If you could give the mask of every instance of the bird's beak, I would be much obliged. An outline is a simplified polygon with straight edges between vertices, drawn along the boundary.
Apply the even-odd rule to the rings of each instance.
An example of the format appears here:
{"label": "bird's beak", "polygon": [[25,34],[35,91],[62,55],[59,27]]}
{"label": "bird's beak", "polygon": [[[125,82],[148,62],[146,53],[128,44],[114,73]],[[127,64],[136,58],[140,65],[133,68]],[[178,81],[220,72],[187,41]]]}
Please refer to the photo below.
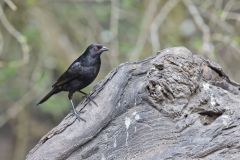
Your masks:
{"label": "bird's beak", "polygon": [[104,46],[100,49],[102,52],[110,50],[106,47]]}

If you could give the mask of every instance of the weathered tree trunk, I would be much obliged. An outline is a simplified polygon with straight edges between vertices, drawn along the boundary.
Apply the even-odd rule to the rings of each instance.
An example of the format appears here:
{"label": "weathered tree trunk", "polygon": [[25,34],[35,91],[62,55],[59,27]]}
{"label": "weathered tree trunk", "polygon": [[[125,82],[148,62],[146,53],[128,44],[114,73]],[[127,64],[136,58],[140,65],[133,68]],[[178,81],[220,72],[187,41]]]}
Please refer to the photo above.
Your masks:
{"label": "weathered tree trunk", "polygon": [[[231,81],[218,65],[194,55],[188,50],[181,47],[162,50],[158,55],[140,62],[123,64],[109,74],[106,79],[98,84],[91,95],[97,103],[98,107],[91,103],[86,104],[86,111],[82,116],[87,122],[80,122],[69,114],[62,122],[40,140],[38,144],[31,150],[27,156],[27,160],[46,160],[59,159],[77,160],[81,159],[96,160],[135,160],[188,159],[212,159],[216,160],[227,159],[239,159],[240,155],[240,87],[239,85]],[[84,105],[79,103],[78,110]]]}

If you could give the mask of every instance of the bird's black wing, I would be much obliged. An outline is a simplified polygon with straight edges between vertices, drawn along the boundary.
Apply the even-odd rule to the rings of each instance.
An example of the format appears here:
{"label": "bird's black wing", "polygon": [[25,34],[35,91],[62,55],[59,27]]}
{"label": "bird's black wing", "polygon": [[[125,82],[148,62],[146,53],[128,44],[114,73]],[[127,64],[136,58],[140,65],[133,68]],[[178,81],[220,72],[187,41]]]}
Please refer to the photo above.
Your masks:
{"label": "bird's black wing", "polygon": [[64,72],[52,86],[52,87],[56,87],[61,86],[81,76],[81,71],[83,66],[82,66],[80,62],[73,62],[67,70],[68,71]]}

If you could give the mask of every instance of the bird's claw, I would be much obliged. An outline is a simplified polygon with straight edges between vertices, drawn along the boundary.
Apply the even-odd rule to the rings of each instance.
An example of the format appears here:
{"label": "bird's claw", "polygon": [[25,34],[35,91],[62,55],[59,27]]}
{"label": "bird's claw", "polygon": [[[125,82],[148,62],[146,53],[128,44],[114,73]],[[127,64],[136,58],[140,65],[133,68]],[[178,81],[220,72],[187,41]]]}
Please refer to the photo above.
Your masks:
{"label": "bird's claw", "polygon": [[72,114],[75,114],[73,115],[78,114],[76,115],[81,114],[82,114],[86,112],[86,110],[84,110],[76,111],[72,110]]}
{"label": "bird's claw", "polygon": [[90,101],[96,105],[98,108],[98,104],[88,95],[87,94],[86,99]]}
{"label": "bird's claw", "polygon": [[[73,114],[76,118],[78,121],[82,121],[86,122],[86,120],[80,117],[80,116],[77,112],[73,112]],[[80,111],[80,113],[81,113],[81,112]]]}
{"label": "bird's claw", "polygon": [[79,113],[85,113],[87,111],[85,110],[80,110]]}
{"label": "bird's claw", "polygon": [[[80,90],[78,91],[84,95],[86,96],[84,97],[88,100],[86,101],[91,101],[92,102],[97,106],[98,106],[96,102],[91,98],[89,94],[87,94],[84,92]],[[85,104],[84,107],[86,106]]]}

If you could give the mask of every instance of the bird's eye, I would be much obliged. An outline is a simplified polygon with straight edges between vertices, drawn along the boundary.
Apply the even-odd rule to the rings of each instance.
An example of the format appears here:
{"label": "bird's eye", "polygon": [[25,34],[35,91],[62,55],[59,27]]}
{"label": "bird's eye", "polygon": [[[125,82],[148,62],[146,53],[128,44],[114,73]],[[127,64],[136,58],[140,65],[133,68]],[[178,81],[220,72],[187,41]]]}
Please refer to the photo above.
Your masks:
{"label": "bird's eye", "polygon": [[101,49],[103,47],[99,46],[97,46],[93,48],[95,49],[93,50],[97,51]]}

